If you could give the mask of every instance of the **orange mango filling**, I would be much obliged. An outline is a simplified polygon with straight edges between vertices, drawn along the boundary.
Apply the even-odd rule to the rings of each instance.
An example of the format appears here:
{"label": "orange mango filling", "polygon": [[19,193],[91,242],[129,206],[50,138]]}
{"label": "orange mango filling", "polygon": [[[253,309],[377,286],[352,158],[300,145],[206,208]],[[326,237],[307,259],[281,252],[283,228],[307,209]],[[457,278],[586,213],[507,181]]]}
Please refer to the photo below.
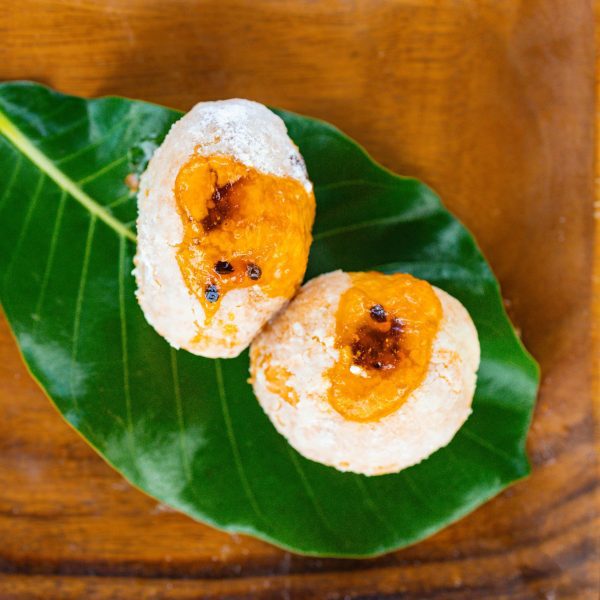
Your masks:
{"label": "orange mango filling", "polygon": [[352,285],[342,296],[337,310],[335,345],[339,352],[339,358],[327,374],[331,384],[328,399],[333,408],[348,420],[363,422],[375,421],[398,410],[408,397],[422,382],[428,369],[433,345],[442,317],[442,307],[431,285],[408,274],[385,275],[377,272],[351,273]]}
{"label": "orange mango filling", "polygon": [[306,268],[315,209],[314,196],[296,179],[264,174],[227,156],[215,155],[206,157],[194,155],[181,168],[176,178],[174,190],[177,207],[183,223],[184,235],[177,253],[177,261],[187,287],[198,299],[205,311],[207,325],[217,311],[223,297],[231,290],[258,285],[266,296],[291,298],[300,284]]}
{"label": "orange mango filling", "polygon": [[292,374],[289,370],[282,366],[269,364],[270,356],[268,356],[264,362],[266,363],[265,372],[265,376],[267,388],[270,392],[277,395],[293,406],[298,403],[299,399],[298,395],[294,388],[287,383]]}

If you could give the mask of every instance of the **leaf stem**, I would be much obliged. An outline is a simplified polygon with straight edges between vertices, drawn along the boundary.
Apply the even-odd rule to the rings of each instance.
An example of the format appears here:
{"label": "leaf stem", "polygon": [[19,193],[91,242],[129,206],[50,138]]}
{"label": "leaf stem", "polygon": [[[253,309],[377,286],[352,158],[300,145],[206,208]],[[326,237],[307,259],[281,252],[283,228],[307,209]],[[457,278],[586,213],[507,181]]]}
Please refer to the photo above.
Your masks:
{"label": "leaf stem", "polygon": [[136,235],[86,193],[71,179],[64,173],[57,168],[54,162],[50,159],[34,145],[32,141],[21,132],[4,113],[0,111],[0,132],[19,150],[62,189],[68,193],[93,215],[110,227],[120,236],[127,238],[133,242],[137,241]]}

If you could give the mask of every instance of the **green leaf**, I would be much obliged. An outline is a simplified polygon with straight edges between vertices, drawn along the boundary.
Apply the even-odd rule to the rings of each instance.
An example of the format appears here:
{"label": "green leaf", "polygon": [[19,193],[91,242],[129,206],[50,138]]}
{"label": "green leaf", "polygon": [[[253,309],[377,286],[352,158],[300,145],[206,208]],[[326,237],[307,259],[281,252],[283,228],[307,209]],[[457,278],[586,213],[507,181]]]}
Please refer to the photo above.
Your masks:
{"label": "green leaf", "polygon": [[191,516],[225,530],[250,534],[290,549],[308,554],[363,557],[385,552],[419,540],[459,518],[529,472],[524,446],[538,383],[538,369],[517,338],[504,312],[497,282],[468,231],[441,205],[434,192],[415,179],[400,177],[375,164],[360,146],[326,123],[278,110],[305,158],[317,195],[317,216],[307,277],[336,269],[404,271],[426,279],[460,299],[473,316],[481,339],[482,357],[473,414],[451,443],[422,463],[398,474],[370,478],[337,471],[302,458],[278,435],[258,405],[248,383],[248,354],[233,360],[208,360],[171,349],[146,323],[134,297],[132,259],[135,252],[135,198],[124,183],[127,174],[139,171],[180,113],[162,107],[121,98],[83,99],[62,95],[33,83],[0,84],[0,223],[0,299],[28,368],[65,418],[111,464],[137,487]]}

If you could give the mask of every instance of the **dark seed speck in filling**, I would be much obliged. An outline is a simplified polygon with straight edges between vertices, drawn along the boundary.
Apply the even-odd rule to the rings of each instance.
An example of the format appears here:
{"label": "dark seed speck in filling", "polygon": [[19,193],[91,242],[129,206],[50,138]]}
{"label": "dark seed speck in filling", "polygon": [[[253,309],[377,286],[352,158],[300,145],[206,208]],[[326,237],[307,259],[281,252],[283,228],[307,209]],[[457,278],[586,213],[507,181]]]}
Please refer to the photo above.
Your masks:
{"label": "dark seed speck in filling", "polygon": [[257,280],[261,278],[262,272],[260,268],[260,267],[254,264],[248,264],[247,269],[247,273],[249,278],[253,280]]}
{"label": "dark seed speck in filling", "polygon": [[216,302],[219,298],[219,292],[217,286],[216,286],[212,284],[206,287],[205,292],[205,297],[207,301],[212,303]]}
{"label": "dark seed speck in filling", "polygon": [[370,316],[374,321],[382,323],[386,321],[387,317],[386,311],[381,304],[376,304],[370,308]]}
{"label": "dark seed speck in filling", "polygon": [[227,261],[217,261],[215,264],[214,269],[216,273],[221,274],[229,274],[233,272],[234,270],[233,266]]}

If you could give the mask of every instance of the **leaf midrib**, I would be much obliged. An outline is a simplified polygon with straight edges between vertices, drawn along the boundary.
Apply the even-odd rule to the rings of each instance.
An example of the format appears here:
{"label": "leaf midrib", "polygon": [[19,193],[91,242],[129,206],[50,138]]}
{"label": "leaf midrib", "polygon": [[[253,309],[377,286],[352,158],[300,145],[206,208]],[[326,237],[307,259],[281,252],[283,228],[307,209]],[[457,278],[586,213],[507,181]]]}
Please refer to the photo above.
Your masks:
{"label": "leaf midrib", "polygon": [[78,202],[91,214],[106,224],[120,236],[135,242],[137,241],[136,235],[120,221],[113,216],[101,205],[79,187],[76,183],[57,167],[53,161],[35,146],[33,142],[8,118],[6,114],[0,111],[0,133],[34,164],[60,187]]}

